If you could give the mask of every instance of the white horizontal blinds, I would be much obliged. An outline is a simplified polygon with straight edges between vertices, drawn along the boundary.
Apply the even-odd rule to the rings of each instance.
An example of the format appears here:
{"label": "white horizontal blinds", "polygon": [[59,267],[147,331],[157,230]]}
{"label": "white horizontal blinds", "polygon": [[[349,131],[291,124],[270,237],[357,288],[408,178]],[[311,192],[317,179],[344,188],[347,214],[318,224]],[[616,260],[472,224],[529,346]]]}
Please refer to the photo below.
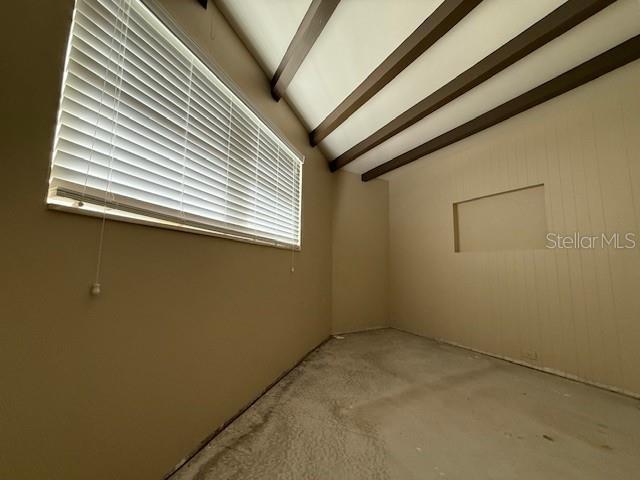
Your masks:
{"label": "white horizontal blinds", "polygon": [[233,92],[138,0],[77,0],[72,29],[51,173],[51,196],[67,196],[88,203],[104,204],[112,209],[126,211],[264,242],[295,246],[300,245],[300,207],[302,162]]}

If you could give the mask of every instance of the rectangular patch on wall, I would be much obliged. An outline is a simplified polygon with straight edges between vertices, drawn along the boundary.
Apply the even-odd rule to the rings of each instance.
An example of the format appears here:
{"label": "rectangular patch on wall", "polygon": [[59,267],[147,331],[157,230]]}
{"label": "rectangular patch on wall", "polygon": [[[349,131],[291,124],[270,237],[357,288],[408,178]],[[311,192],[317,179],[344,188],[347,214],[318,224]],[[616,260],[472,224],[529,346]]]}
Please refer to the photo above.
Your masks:
{"label": "rectangular patch on wall", "polygon": [[454,247],[456,252],[544,249],[547,230],[544,185],[540,184],[454,203],[453,207],[454,223]]}

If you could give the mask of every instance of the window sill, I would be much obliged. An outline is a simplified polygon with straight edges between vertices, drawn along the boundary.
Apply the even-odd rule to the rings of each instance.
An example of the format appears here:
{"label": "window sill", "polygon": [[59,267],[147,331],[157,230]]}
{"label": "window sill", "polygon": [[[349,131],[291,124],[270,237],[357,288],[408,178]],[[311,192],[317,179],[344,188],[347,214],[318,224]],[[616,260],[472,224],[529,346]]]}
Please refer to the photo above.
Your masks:
{"label": "window sill", "polygon": [[271,242],[260,239],[213,230],[208,230],[188,225],[181,224],[151,217],[144,216],[121,210],[110,208],[103,209],[102,207],[90,204],[79,206],[77,201],[60,197],[51,197],[47,199],[47,209],[52,210],[82,215],[101,219],[104,218],[111,220],[158,228],[166,229],[226,239],[250,244],[271,247],[291,251],[301,251],[301,246],[293,246],[275,242]]}

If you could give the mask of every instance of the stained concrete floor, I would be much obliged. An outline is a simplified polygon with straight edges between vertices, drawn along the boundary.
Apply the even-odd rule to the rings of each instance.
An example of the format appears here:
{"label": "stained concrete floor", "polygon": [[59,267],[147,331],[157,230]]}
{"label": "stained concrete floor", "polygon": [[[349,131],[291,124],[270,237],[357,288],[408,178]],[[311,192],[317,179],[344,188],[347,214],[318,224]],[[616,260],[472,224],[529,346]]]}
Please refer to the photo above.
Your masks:
{"label": "stained concrete floor", "polygon": [[640,478],[640,401],[391,329],[347,335],[342,339],[332,339],[303,362],[209,444],[174,476],[172,480],[280,479],[303,480],[471,479],[566,480],[614,479],[629,480]]}

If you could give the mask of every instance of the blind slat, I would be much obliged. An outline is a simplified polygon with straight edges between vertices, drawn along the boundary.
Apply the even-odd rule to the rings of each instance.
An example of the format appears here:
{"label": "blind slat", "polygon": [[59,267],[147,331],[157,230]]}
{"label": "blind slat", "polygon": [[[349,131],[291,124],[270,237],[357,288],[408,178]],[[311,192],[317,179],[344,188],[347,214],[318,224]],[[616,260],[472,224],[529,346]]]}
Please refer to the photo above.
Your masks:
{"label": "blind slat", "polygon": [[226,234],[234,232],[244,239],[294,246],[300,246],[300,208],[302,161],[228,87],[139,0],[77,0],[68,52],[52,161],[50,198],[60,196],[126,213],[133,213],[163,222],[170,221]]}

